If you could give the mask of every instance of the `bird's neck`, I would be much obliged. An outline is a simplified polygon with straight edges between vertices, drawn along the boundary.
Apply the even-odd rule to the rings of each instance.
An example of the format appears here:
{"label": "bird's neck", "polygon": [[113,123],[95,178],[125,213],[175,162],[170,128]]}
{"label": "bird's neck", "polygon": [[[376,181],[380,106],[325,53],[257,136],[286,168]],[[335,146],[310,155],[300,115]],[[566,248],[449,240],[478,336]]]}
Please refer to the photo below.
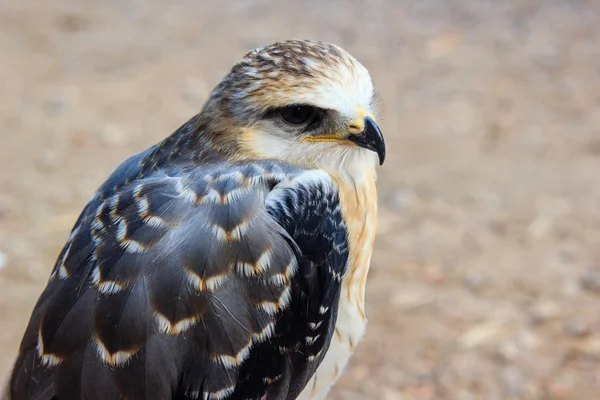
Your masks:
{"label": "bird's neck", "polygon": [[321,155],[312,161],[313,167],[323,169],[338,180],[347,182],[358,187],[362,187],[370,182],[376,182],[376,176],[377,155],[373,152],[355,147],[344,151],[340,153],[331,153],[325,152]]}
{"label": "bird's neck", "polygon": [[212,116],[203,112],[194,116],[169,136],[156,145],[144,160],[145,163],[154,168],[160,168],[166,165],[176,165],[180,163],[199,163],[219,159],[235,159],[235,153],[239,154],[239,147],[231,138],[236,136],[223,134],[226,128],[217,123]]}
{"label": "bird's neck", "polygon": [[374,168],[373,171],[359,180],[349,180],[344,177],[334,177],[340,189],[339,194],[345,217],[348,232],[349,252],[348,267],[343,281],[342,294],[347,297],[347,301],[354,302],[364,318],[364,304],[366,283],[377,226],[377,195]]}

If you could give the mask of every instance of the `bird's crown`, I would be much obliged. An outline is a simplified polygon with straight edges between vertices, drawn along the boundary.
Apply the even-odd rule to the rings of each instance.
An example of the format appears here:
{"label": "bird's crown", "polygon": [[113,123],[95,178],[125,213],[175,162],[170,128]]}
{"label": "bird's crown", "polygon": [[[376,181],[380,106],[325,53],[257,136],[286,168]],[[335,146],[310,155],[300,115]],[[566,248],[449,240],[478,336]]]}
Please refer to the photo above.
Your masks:
{"label": "bird's crown", "polygon": [[337,45],[321,42],[302,40],[289,40],[261,47],[249,52],[232,69],[216,88],[212,95],[228,99],[235,112],[240,114],[253,113],[258,110],[287,106],[291,104],[307,104],[325,109],[332,109],[343,114],[353,115],[358,105],[371,112],[374,105],[374,91],[369,72],[353,56]]}

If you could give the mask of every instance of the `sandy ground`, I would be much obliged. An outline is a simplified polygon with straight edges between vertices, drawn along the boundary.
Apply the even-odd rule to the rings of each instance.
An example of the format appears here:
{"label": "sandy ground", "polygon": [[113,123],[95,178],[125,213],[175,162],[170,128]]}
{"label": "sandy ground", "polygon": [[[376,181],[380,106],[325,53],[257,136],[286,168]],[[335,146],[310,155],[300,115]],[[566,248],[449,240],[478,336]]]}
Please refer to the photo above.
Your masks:
{"label": "sandy ground", "polygon": [[368,290],[369,333],[330,398],[351,400],[368,399],[595,399],[600,391],[600,1],[532,0],[308,1],[304,2],[230,1],[164,1],[2,0],[0,4],[0,309],[0,377],[8,373],[29,314],[46,281],[55,258],[82,206],[111,170],[127,156],[157,142],[198,111],[211,87],[246,50],[284,38],[310,38],[336,42],[349,50],[370,69],[385,104],[382,125],[390,150],[379,180],[381,219]]}

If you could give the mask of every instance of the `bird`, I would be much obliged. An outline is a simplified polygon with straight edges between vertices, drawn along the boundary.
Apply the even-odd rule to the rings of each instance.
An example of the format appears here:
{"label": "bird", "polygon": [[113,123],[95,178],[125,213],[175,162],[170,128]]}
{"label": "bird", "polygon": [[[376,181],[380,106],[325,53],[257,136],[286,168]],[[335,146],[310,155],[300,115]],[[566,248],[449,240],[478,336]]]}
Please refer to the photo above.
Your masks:
{"label": "bird", "polygon": [[95,192],[76,221],[29,319],[8,384],[9,399],[94,399],[323,400],[344,369],[366,329],[365,288],[374,245],[377,220],[376,172],[387,154],[384,138],[376,122],[379,102],[368,70],[354,57],[337,45],[311,40],[285,40],[249,51],[217,84],[198,113],[161,142],[124,160]]}

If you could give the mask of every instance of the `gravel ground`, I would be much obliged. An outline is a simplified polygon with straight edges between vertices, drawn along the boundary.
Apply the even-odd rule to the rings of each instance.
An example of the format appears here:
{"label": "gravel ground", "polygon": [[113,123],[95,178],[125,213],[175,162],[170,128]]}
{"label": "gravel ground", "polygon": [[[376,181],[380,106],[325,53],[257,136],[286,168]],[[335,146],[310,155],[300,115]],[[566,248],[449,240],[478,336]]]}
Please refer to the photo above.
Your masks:
{"label": "gravel ground", "polygon": [[209,1],[109,0],[98,2],[87,0],[1,0],[0,5],[0,295],[0,378],[8,373],[29,314],[48,277],[54,260],[83,204],[112,169],[127,156],[158,141],[198,111],[211,87],[246,50],[284,38],[310,38],[334,42],[348,49],[370,69],[386,106],[381,125],[389,145],[388,159],[380,174],[381,221],[368,291],[369,332],[330,398],[352,400],[469,399],[596,399],[600,388],[600,1],[564,0],[276,1]]}

